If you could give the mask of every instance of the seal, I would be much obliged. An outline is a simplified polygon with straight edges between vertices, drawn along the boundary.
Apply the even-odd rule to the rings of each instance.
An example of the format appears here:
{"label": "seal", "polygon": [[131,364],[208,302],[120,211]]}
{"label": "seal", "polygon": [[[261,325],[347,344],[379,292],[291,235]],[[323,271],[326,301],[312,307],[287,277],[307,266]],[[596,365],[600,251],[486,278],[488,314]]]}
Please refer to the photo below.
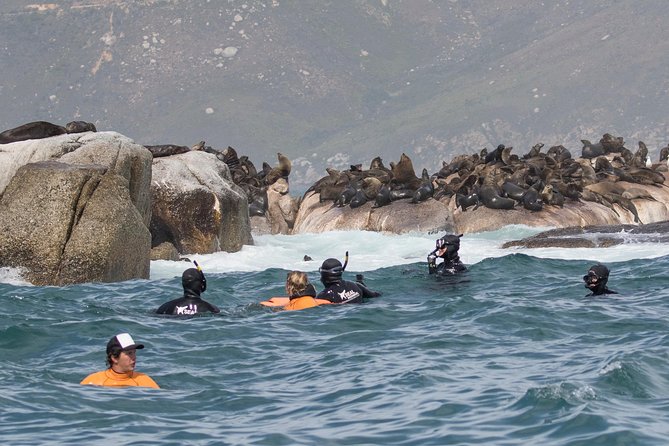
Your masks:
{"label": "seal", "polygon": [[525,194],[526,190],[518,185],[510,181],[506,180],[502,185],[502,190],[506,196],[520,202]]}
{"label": "seal", "polygon": [[46,121],[37,121],[24,124],[20,126],[4,131],[0,134],[0,144],[6,144],[14,142],[36,139],[41,139],[68,133],[67,132],[66,128]]}
{"label": "seal", "polygon": [[67,123],[65,127],[67,133],[73,133],[94,132],[98,132],[94,124],[89,122],[81,121],[72,121]]}
{"label": "seal", "polygon": [[539,195],[538,191],[533,188],[529,188],[525,193],[522,198],[523,207],[528,210],[533,211],[541,211],[543,208],[543,202]]}
{"label": "seal", "polygon": [[457,192],[455,196],[456,204],[456,208],[460,207],[464,213],[470,206],[474,206],[473,210],[475,210],[480,206],[480,201],[477,193],[474,192],[468,195],[464,195]]}
{"label": "seal", "polygon": [[482,203],[487,207],[491,209],[504,209],[508,210],[514,208],[516,201],[510,198],[503,197],[501,196],[495,179],[497,175],[495,169],[487,174],[482,185],[479,190],[479,197]]}
{"label": "seal", "polygon": [[230,169],[231,168],[236,166],[239,164],[239,160],[237,152],[233,147],[229,146],[221,152],[223,157],[222,161],[226,163]]}
{"label": "seal", "polygon": [[375,199],[374,205],[371,207],[377,208],[391,204],[390,188],[384,183],[379,190]]}
{"label": "seal", "polygon": [[284,155],[278,151],[277,156],[279,163],[279,165],[271,169],[269,173],[265,176],[265,184],[268,186],[276,182],[279,178],[283,178],[287,181],[291,171],[292,164],[289,158]]}
{"label": "seal", "polygon": [[487,164],[495,163],[502,160],[501,156],[505,148],[505,144],[499,144],[495,150],[489,153],[487,153],[484,159],[484,163]]}
{"label": "seal", "polygon": [[405,153],[402,153],[399,162],[393,166],[392,171],[393,177],[391,181],[396,185],[402,187],[402,186],[409,189],[414,190],[421,186],[421,179],[417,177],[411,160]]}
{"label": "seal", "polygon": [[334,203],[334,206],[338,207],[342,207],[350,204],[351,201],[358,191],[358,187],[352,183],[349,183],[344,189]]}
{"label": "seal", "polygon": [[431,182],[427,182],[429,183],[425,183],[415,191],[410,202],[411,203],[416,204],[424,201],[434,196],[434,188]]}
{"label": "seal", "polygon": [[588,140],[583,139],[581,141],[583,145],[581,158],[590,159],[598,157],[607,154],[602,144],[600,143],[593,144]]}
{"label": "seal", "polygon": [[371,200],[375,200],[376,196],[377,196],[379,191],[383,184],[378,178],[374,177],[369,177],[362,179],[361,183],[360,188],[364,193],[368,201]]}
{"label": "seal", "polygon": [[355,195],[354,196],[351,200],[349,206],[352,208],[357,208],[367,203],[368,199],[365,193],[362,189],[358,190],[357,190]]}
{"label": "seal", "polygon": [[186,146],[175,145],[171,144],[167,144],[165,145],[144,145],[145,148],[149,150],[152,154],[154,158],[170,156],[185,153],[190,151],[190,148]]}

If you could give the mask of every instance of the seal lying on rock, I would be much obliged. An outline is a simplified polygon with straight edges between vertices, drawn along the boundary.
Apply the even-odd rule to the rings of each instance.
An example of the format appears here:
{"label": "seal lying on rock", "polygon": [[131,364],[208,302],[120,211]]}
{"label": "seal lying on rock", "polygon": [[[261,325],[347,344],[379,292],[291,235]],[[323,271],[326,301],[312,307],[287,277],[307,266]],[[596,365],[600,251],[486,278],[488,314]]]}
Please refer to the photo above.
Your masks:
{"label": "seal lying on rock", "polygon": [[21,141],[35,139],[41,139],[68,133],[66,128],[46,121],[37,121],[24,124],[20,126],[4,131],[0,135],[0,144],[6,144]]}

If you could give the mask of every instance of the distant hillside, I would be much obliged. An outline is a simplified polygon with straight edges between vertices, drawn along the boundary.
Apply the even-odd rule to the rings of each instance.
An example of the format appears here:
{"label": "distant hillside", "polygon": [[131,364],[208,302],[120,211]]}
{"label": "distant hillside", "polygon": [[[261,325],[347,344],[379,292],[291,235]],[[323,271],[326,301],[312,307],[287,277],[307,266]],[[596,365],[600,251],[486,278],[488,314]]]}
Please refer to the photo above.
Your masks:
{"label": "distant hillside", "polygon": [[366,164],[378,154],[388,163],[404,152],[411,157],[417,170],[426,167],[432,173],[454,154],[475,152],[504,143],[522,155],[535,143],[564,144],[575,155],[580,154],[580,139],[598,140],[605,131],[624,137],[632,151],[640,139],[646,142],[655,160],[658,148],[669,142],[669,62],[669,42],[663,32],[669,8],[667,0],[563,2],[537,2],[529,0],[337,0],[190,1],[168,0],[72,0],[41,4],[12,0],[0,2],[0,62],[4,70],[0,83],[0,131],[37,119],[61,123],[79,119],[95,122],[99,129],[118,131],[144,144],[193,144],[201,140],[221,149],[230,145],[259,165],[264,161],[275,163],[278,150],[295,160],[292,182],[308,184],[324,174],[324,165]]}

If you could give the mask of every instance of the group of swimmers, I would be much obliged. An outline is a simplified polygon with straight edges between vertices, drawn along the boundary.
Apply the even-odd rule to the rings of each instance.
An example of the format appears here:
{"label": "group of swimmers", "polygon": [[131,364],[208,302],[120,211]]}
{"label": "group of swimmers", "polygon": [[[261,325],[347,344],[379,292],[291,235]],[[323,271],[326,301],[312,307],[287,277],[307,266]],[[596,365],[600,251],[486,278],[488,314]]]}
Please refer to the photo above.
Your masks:
{"label": "group of swimmers", "polygon": [[[343,276],[348,260],[348,252],[344,264],[334,258],[326,259],[319,269],[321,283],[325,288],[319,293],[309,281],[306,273],[301,271],[292,271],[287,274],[285,286],[287,297],[274,297],[260,303],[269,307],[278,307],[284,310],[300,310],[321,305],[355,303],[361,302],[365,298],[379,297],[382,293],[371,290],[364,284],[362,275],[357,275],[355,282],[344,280]],[[88,375],[81,383],[100,386],[121,387],[134,386],[160,388],[147,374],[135,372],[136,350],[145,348],[143,344],[136,344],[129,333],[119,333],[108,341],[106,352],[108,369]],[[156,310],[157,314],[187,316],[205,313],[219,313],[221,309],[201,298],[201,294],[207,287],[205,275],[198,264],[194,261],[196,268],[185,269],[182,275],[183,296],[165,303]],[[468,269],[460,260],[458,255],[462,234],[456,235],[448,234],[436,240],[434,250],[427,256],[428,274],[449,275],[463,272]],[[583,278],[585,286],[592,292],[586,296],[595,296],[617,293],[607,288],[609,270],[605,265],[597,264],[591,267]]]}
{"label": "group of swimmers", "polygon": [[[299,310],[326,304],[341,304],[361,302],[365,298],[379,297],[382,293],[368,289],[363,282],[362,276],[358,275],[355,282],[344,280],[343,275],[349,255],[343,265],[339,260],[332,258],[325,260],[319,270],[321,281],[325,288],[317,294],[315,287],[309,281],[306,273],[299,271],[288,272],[285,287],[287,297],[275,297],[260,303],[266,306],[280,307],[284,310]],[[91,374],[82,380],[80,384],[114,387],[142,387],[159,388],[158,384],[147,375],[135,371],[136,359],[136,350],[145,348],[143,344],[137,344],[129,333],[120,333],[111,338],[107,344],[106,357],[108,368]],[[220,313],[220,308],[202,299],[201,295],[207,288],[206,277],[198,264],[194,261],[196,268],[187,268],[182,275],[183,296],[165,303],[156,310],[157,314],[188,316],[204,313]]]}

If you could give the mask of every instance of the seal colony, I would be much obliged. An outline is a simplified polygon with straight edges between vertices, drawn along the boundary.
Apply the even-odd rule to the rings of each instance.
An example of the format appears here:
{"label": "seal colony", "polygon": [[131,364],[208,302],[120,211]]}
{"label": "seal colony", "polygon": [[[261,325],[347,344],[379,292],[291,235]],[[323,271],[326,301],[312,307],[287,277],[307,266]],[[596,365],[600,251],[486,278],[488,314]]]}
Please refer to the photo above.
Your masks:
{"label": "seal colony", "polygon": [[[639,140],[636,152],[626,149],[623,138],[606,133],[596,144],[584,139],[580,158],[574,158],[569,150],[560,144],[543,151],[544,144],[538,143],[525,154],[516,156],[512,147],[501,144],[490,152],[485,148],[478,153],[456,156],[449,162],[443,161],[441,169],[429,176],[425,169],[418,177],[408,156],[403,153],[398,163],[390,163],[390,168],[385,167],[380,157],[374,158],[366,171],[358,164],[343,172],[328,167],[327,175],[315,182],[302,197],[303,203],[316,195],[321,206],[331,202],[330,208],[319,211],[326,214],[343,207],[360,208],[366,203],[372,203],[365,210],[372,213],[379,208],[393,205],[400,200],[416,205],[435,200],[447,204],[453,215],[454,227],[445,229],[461,232],[474,232],[493,229],[509,224],[532,224],[536,226],[552,226],[625,223],[643,224],[668,219],[669,186],[665,184],[669,146],[660,150],[660,163],[651,164],[645,143]],[[333,227],[305,224],[310,217],[303,214],[301,205],[296,224],[302,230],[327,230]],[[309,212],[316,212],[313,205]]]}
{"label": "seal colony", "polygon": [[[489,152],[486,147],[478,153],[454,156],[450,162],[442,161],[441,169],[430,175],[426,169],[417,175],[410,157],[403,153],[397,162],[390,162],[388,168],[380,156],[373,158],[367,170],[360,163],[345,170],[326,168],[327,174],[312,184],[302,196],[293,200],[298,214],[281,233],[318,232],[336,229],[357,229],[405,232],[412,230],[450,230],[462,233],[496,229],[507,224],[528,224],[538,226],[553,226],[628,223],[640,224],[669,219],[669,186],[665,184],[669,151],[669,145],[661,149],[659,163],[651,164],[645,143],[639,141],[637,150],[633,152],[626,148],[623,138],[606,133],[597,143],[582,139],[581,157],[574,158],[569,150],[560,144],[544,150],[544,143],[535,144],[527,153],[520,155],[513,153],[513,147],[501,144]],[[247,194],[250,216],[268,218],[268,189],[280,179],[285,181],[286,191],[292,163],[283,153],[277,153],[279,164],[273,168],[265,161],[259,171],[246,156],[239,156],[234,148],[214,149],[201,142],[192,147],[170,145],[146,146],[156,157],[173,155],[191,150],[203,150],[214,154],[228,165],[232,178]],[[420,225],[433,212],[448,213],[444,218]],[[416,213],[406,206],[429,205],[428,211]],[[390,206],[395,212],[378,213]],[[387,223],[404,218],[404,222]]]}

